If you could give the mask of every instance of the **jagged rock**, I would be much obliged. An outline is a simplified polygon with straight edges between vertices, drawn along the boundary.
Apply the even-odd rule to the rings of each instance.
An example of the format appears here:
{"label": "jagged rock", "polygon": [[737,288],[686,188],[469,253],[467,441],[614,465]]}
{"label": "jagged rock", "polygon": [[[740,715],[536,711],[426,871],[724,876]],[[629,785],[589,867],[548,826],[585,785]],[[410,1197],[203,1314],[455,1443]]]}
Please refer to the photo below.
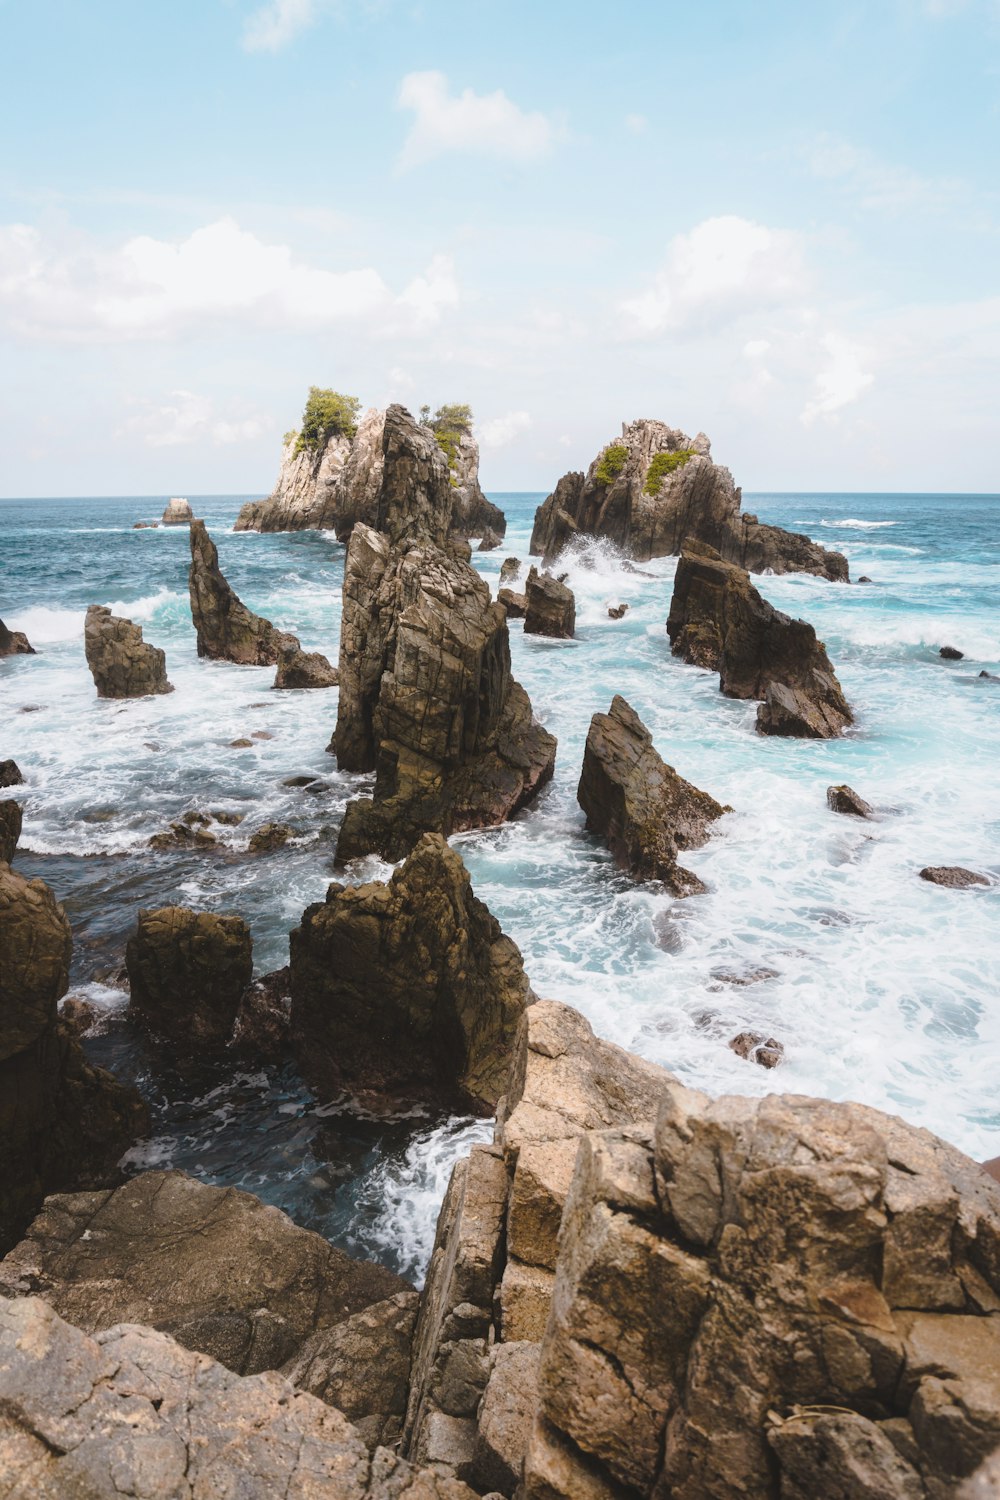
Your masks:
{"label": "jagged rock", "polygon": [[296,646],[282,652],[279,657],[277,673],[273,685],[275,689],[312,689],[336,686],[338,682],[338,674],[323,654],[316,652],[309,653]]}
{"label": "jagged rock", "polygon": [[638,878],[662,880],[675,895],[682,896],[703,892],[706,888],[700,879],[677,862],[681,850],[701,847],[709,838],[710,824],[729,810],[679,776],[657,753],[648,730],[625,699],[616,694],[608,714],[594,714],[589,728],[577,796],[587,818],[587,829],[604,837],[618,864]]}
{"label": "jagged rock", "polygon": [[520,559],[512,556],[506,558],[501,565],[499,580],[499,584],[501,588],[515,580],[520,573],[522,565]]}
{"label": "jagged rock", "polygon": [[373,1091],[463,1098],[476,1109],[492,1111],[502,1090],[518,1023],[532,996],[517,947],[473,893],[463,862],[439,835],[425,835],[391,880],[354,887],[331,885],[325,902],[308,907],[290,939],[293,1036],[307,1079],[326,1098],[347,1086]]}
{"label": "jagged rock", "polygon": [[447,544],[452,492],[444,456],[430,431],[417,425],[402,407],[392,406],[385,418],[383,475],[376,511],[378,531],[359,522],[351,535],[345,567],[338,715],[333,747],[341,769],[377,771],[373,799],[357,799],[347,807],[336,850],[339,862],[376,849],[392,860],[403,857],[423,831],[453,832],[500,823],[530,800],[552,773],[556,740],[534,721],[528,696],[511,676],[506,615],[491,599],[488,584]]}
{"label": "jagged rock", "polygon": [[505,587],[498,590],[497,600],[502,606],[508,619],[524,618],[528,606],[527,595]]}
{"label": "jagged rock", "polygon": [[114,616],[108,608],[93,604],[87,610],[84,633],[85,654],[99,697],[116,699],[168,693],[174,690],[167,678],[164,650],[143,641],[142,627],[126,619]]}
{"label": "jagged rock", "polygon": [[179,525],[192,523],[194,517],[187,499],[181,498],[171,498],[166,506],[161,519],[161,525]]}
{"label": "jagged rock", "polygon": [[141,1326],[118,1326],[91,1337],[63,1320],[40,1298],[0,1305],[0,1401],[5,1415],[0,1437],[0,1469],[10,1487],[6,1493],[41,1500],[112,1500],[126,1495],[158,1500],[266,1500],[275,1496],[303,1500],[476,1500],[467,1486],[410,1465],[384,1447],[369,1455],[357,1431],[342,1414],[272,1373],[242,1377],[160,1333]]}
{"label": "jagged rock", "polygon": [[494,550],[502,544],[503,536],[490,528],[486,528],[480,540],[478,551],[483,552]]}
{"label": "jagged rock", "polygon": [[949,888],[958,889],[980,886],[988,886],[992,883],[987,876],[961,867],[948,866],[944,867],[926,867],[919,872],[920,878],[930,883]]}
{"label": "jagged rock", "polygon": [[6,865],[0,865],[0,1253],[12,1244],[40,1204],[45,1192],[107,1181],[123,1151],[145,1127],[148,1116],[135,1091],[118,1084],[108,1073],[88,1066],[76,1040],[58,1018],[57,1005],[67,989],[73,937],[64,911],[42,880],[25,880]]}
{"label": "jagged rock", "polygon": [[154,1033],[188,1049],[224,1045],[231,1036],[241,997],[252,976],[252,942],[249,929],[241,917],[173,907],[139,911],[136,932],[127,940],[126,955],[132,1009],[141,1015]]}
{"label": "jagged rock", "polygon": [[939,656],[946,660],[954,660],[956,661],[964,659],[964,653],[951,646],[940,647]]}
{"label": "jagged rock", "polygon": [[524,1455],[534,1419],[537,1397],[539,1350],[536,1342],[515,1342],[496,1344],[491,1356],[489,1376],[477,1420],[476,1445],[470,1474],[477,1487],[512,1495],[520,1481]]}
{"label": "jagged rock", "polygon": [[826,651],[811,625],[781,613],[760,596],[743,568],[724,562],[713,548],[694,540],[686,544],[677,566],[667,628],[673,654],[703,668],[720,671],[720,690],[730,697],[764,700],[756,718],[758,733],[811,738],[835,738],[854,720]]}
{"label": "jagged rock", "polygon": [[525,634],[536,634],[559,638],[572,638],[575,628],[575,599],[572,591],[561,581],[545,573],[539,574],[536,568],[532,567],[529,572],[526,585]]}
{"label": "jagged rock", "polygon": [[0,862],[10,863],[14,855],[22,828],[22,811],[20,805],[12,799],[2,799],[0,803]]}
{"label": "jagged rock", "polygon": [[249,853],[267,853],[282,847],[296,834],[296,830],[288,825],[269,822],[260,827],[249,839]]}
{"label": "jagged rock", "polygon": [[717,968],[712,970],[712,978],[720,984],[725,984],[737,987],[747,987],[779,977],[779,970],[763,965],[754,965],[739,969]]}
{"label": "jagged rock", "polygon": [[0,762],[0,788],[24,784],[24,778],[16,762],[12,759],[6,759]]}
{"label": "jagged rock", "polygon": [[453,490],[453,502],[450,530],[464,537],[481,536],[491,532],[496,538],[495,546],[501,545],[506,529],[506,519],[503,512],[485,497],[479,482],[479,445],[470,430],[461,432],[452,460],[450,476]]}
{"label": "jagged rock", "polygon": [[846,784],[828,786],[826,795],[828,807],[835,812],[870,820],[874,815],[874,809],[859,794]]}
{"label": "jagged rock", "polygon": [[754,572],[812,572],[835,581],[848,581],[848,563],[842,554],[828,551],[805,536],[760,523],[756,516],[740,512],[741,494],[728,470],[711,461],[709,440],[703,433],[693,438],[658,421],[642,420],[623,425],[621,439],[603,448],[584,477],[580,472],[566,474],[536,513],[530,549],[549,563],[576,538],[599,536],[612,541],[628,558],[640,561],[679,553],[689,537],[707,542],[730,562]]}
{"label": "jagged rock", "polygon": [[0,658],[21,654],[36,654],[29,642],[25,633],[17,631],[12,632],[0,619]]}
{"label": "jagged rock", "polygon": [[608,615],[609,619],[616,620],[621,620],[628,611],[630,606],[626,601],[615,606],[608,606]]}
{"label": "jagged rock", "polygon": [[315,528],[332,527],[336,504],[335,498],[353,440],[344,434],[332,431],[315,447],[299,446],[297,430],[284,437],[278,479],[269,499],[246,503],[241,509],[234,526],[235,531],[283,532]]}
{"label": "jagged rock", "polygon": [[290,1021],[290,970],[287,966],[254,979],[242,995],[232,1035],[232,1047],[241,1055],[267,1061],[279,1059],[285,1052],[289,1041]]}
{"label": "jagged rock", "polygon": [[761,1033],[753,1031],[745,1031],[732,1038],[728,1044],[731,1050],[744,1059],[755,1062],[767,1069],[773,1069],[783,1059],[784,1047],[782,1043]]}
{"label": "jagged rock", "polygon": [[256,665],[276,665],[283,651],[300,649],[295,635],[275,629],[271,622],[249,611],[231,588],[219,569],[217,549],[208,534],[203,521],[196,520],[191,523],[190,534],[192,560],[189,575],[189,590],[193,621],[197,635],[198,656]]}

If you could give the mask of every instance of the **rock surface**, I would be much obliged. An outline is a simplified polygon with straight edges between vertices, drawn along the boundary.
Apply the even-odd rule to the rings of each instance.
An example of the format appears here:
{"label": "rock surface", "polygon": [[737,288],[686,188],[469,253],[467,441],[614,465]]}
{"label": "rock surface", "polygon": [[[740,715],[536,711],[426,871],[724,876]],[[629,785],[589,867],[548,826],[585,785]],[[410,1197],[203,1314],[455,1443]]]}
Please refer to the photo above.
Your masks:
{"label": "rock surface", "polygon": [[232,590],[219,568],[217,549],[208,534],[203,521],[195,520],[190,525],[191,554],[192,558],[189,574],[189,593],[199,656],[253,665],[275,665],[284,651],[299,650],[299,642],[294,635],[276,629],[268,620],[251,612]]}
{"label": "rock surface", "polygon": [[171,498],[165,508],[161,520],[162,525],[177,525],[188,524],[194,519],[189,502],[183,498]]}
{"label": "rock surface", "polygon": [[845,784],[828,786],[826,795],[828,807],[833,811],[842,814],[854,816],[864,819],[871,819],[874,815],[874,809],[852,788]]}
{"label": "rock surface", "polygon": [[529,572],[525,588],[526,602],[524,630],[526,634],[536,634],[557,638],[572,638],[575,630],[575,599],[571,589],[547,573],[540,573],[533,566]]}
{"label": "rock surface", "polygon": [[854,720],[826,651],[811,625],[781,613],[760,596],[743,568],[723,561],[714,549],[697,541],[686,543],[677,566],[667,628],[673,654],[694,665],[720,672],[720,691],[734,698],[764,700],[756,716],[758,733],[809,738],[835,738]]}
{"label": "rock surface", "polygon": [[22,811],[20,805],[12,799],[1,799],[0,804],[0,862],[10,863],[13,859],[22,828]]}
{"label": "rock surface", "polygon": [[315,689],[336,686],[339,680],[337,671],[323,654],[316,652],[305,652],[297,645],[281,652],[273,688],[278,689]]}
{"label": "rock surface", "polygon": [[660,880],[678,897],[705,891],[703,881],[677,863],[682,850],[701,847],[709,837],[711,823],[730,810],[682,778],[657,753],[648,730],[625,699],[616,694],[608,714],[594,714],[589,728],[577,796],[587,818],[587,828],[605,839],[618,864],[638,878]]}
{"label": "rock surface", "polygon": [[143,641],[142,628],[123,618],[114,616],[108,608],[93,604],[87,610],[84,633],[85,654],[99,697],[117,699],[169,693],[174,689],[166,677],[165,654],[163,650]]}
{"label": "rock surface", "polygon": [[920,878],[930,883],[949,888],[958,889],[980,886],[988,886],[992,883],[986,875],[953,865],[944,867],[926,867],[919,872]]}
{"label": "rock surface", "polygon": [[24,784],[24,778],[16,762],[12,759],[6,759],[0,762],[0,788]]}
{"label": "rock surface", "polygon": [[425,835],[389,881],[351,887],[331,885],[325,902],[308,907],[291,937],[291,1032],[308,1081],[325,1098],[347,1087],[375,1092],[460,1100],[491,1113],[505,1084],[511,1049],[525,1006],[533,1000],[518,949],[475,895],[461,857],[438,835]]}
{"label": "rock surface", "polygon": [[964,653],[953,647],[947,645],[939,649],[939,656],[944,659],[956,661],[964,659]]}
{"label": "rock surface", "polygon": [[550,562],[575,538],[606,537],[629,558],[640,561],[679,553],[689,537],[707,542],[726,560],[754,572],[812,572],[835,581],[848,581],[848,564],[843,554],[828,551],[805,536],[760,523],[755,516],[741,512],[741,494],[728,470],[711,461],[709,440],[703,433],[693,438],[658,421],[641,420],[623,425],[621,438],[603,448],[586,473],[567,473],[536,513],[530,550]]}
{"label": "rock surface", "polygon": [[503,608],[508,619],[515,619],[522,618],[526,615],[528,603],[526,594],[518,592],[507,587],[499,588],[497,599]]}
{"label": "rock surface", "polygon": [[756,1031],[745,1031],[732,1038],[728,1044],[730,1049],[746,1060],[755,1062],[767,1069],[774,1069],[784,1056],[784,1046],[780,1041]]}
{"label": "rock surface", "polygon": [[181,906],[139,911],[137,929],[127,942],[126,962],[131,992],[131,1005],[155,1034],[189,1050],[224,1045],[230,1039],[242,995],[252,976],[252,940],[246,922],[239,916],[194,911]]}
{"label": "rock surface", "polygon": [[479,542],[478,551],[483,552],[494,550],[502,544],[503,536],[490,528],[486,528]]}
{"label": "rock surface", "polygon": [[12,631],[0,619],[0,658],[21,654],[36,654],[30,644],[24,632]]}

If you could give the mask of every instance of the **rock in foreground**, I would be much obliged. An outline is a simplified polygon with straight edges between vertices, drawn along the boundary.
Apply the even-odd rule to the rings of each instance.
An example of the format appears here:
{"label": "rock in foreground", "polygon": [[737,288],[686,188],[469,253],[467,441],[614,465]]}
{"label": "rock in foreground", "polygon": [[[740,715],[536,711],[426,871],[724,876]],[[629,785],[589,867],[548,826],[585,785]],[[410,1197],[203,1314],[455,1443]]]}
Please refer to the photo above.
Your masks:
{"label": "rock in foreground", "polygon": [[95,683],[99,697],[117,699],[169,693],[174,689],[166,677],[164,650],[143,641],[142,628],[127,619],[114,616],[109,608],[93,604],[87,610],[84,634],[86,659]]}
{"label": "rock in foreground", "polygon": [[181,906],[139,911],[137,929],[127,942],[126,960],[131,992],[131,1007],[140,1014],[154,1033],[188,1050],[225,1045],[231,1036],[241,998],[252,976],[252,943],[249,928],[240,916],[195,911]]}
{"label": "rock in foreground", "polygon": [[539,574],[536,568],[532,567],[528,575],[526,586],[525,634],[534,634],[557,638],[572,638],[575,630],[575,600],[572,590],[552,576],[545,573]]}
{"label": "rock in foreground", "polygon": [[25,633],[17,631],[12,632],[0,619],[0,658],[20,654],[36,654],[31,646]]}
{"label": "rock in foreground", "polygon": [[705,891],[703,881],[677,863],[681,850],[701,847],[709,838],[710,824],[730,810],[682,778],[657,753],[648,730],[625,699],[616,694],[608,714],[594,714],[587,738],[577,797],[587,817],[587,828],[605,839],[618,864],[638,878],[660,880],[678,897]]}
{"label": "rock in foreground", "polygon": [[479,1111],[492,1111],[503,1088],[517,1026],[532,995],[517,948],[475,894],[461,858],[437,835],[425,835],[388,883],[375,882],[357,887],[331,886],[325,902],[308,907],[291,937],[292,1034],[307,1079],[324,1098],[350,1087],[383,1094],[462,1100]]}
{"label": "rock in foreground", "polygon": [[190,525],[191,561],[189,576],[190,600],[199,656],[253,665],[275,665],[283,652],[300,648],[295,635],[278,630],[266,619],[251,612],[232,590],[219,568],[217,549],[208,534],[203,521],[195,520]]}

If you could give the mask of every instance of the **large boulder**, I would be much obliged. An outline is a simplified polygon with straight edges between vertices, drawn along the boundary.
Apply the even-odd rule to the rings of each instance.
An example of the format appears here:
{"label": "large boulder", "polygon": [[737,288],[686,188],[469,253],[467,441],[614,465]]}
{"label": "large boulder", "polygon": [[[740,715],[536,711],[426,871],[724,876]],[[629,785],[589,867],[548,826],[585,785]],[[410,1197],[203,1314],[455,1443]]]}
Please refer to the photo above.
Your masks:
{"label": "large boulder", "polygon": [[701,847],[709,837],[711,824],[729,810],[688,782],[663,761],[653,745],[651,734],[625,699],[616,694],[608,714],[594,714],[589,728],[577,796],[587,818],[587,828],[605,839],[618,864],[638,878],[661,880],[678,897],[705,891],[703,881],[677,863],[682,850]]}
{"label": "large boulder", "polygon": [[526,1005],[533,999],[517,948],[474,894],[463,861],[439,835],[425,835],[389,881],[351,887],[331,885],[325,902],[308,907],[291,937],[291,1027],[303,1069],[312,1086],[325,1098],[347,1087],[385,1093],[459,1099],[480,1111],[492,1112],[503,1088],[515,1035]]}
{"label": "large boulder", "polygon": [[0,861],[8,863],[12,861],[20,835],[22,826],[22,813],[20,805],[12,799],[1,799],[0,804]]}
{"label": "large boulder", "polygon": [[193,520],[190,527],[191,563],[189,574],[189,590],[193,621],[197,635],[198,656],[254,665],[275,665],[284,651],[299,648],[299,643],[295,635],[278,630],[266,619],[251,612],[232,590],[219,568],[217,549],[201,520]]}
{"label": "large boulder", "polygon": [[848,581],[848,566],[843,554],[828,551],[805,536],[759,523],[756,516],[741,513],[741,494],[728,470],[712,462],[709,439],[702,433],[693,438],[658,421],[641,420],[623,425],[621,438],[604,446],[586,473],[567,473],[536,513],[530,550],[550,562],[576,538],[601,537],[611,541],[630,558],[640,561],[679,553],[688,537],[708,542],[727,560],[755,572],[808,571],[836,581]]}
{"label": "large boulder", "polygon": [[278,689],[315,689],[336,686],[338,682],[338,674],[324,655],[318,652],[306,652],[296,645],[281,652],[273,688]]}
{"label": "large boulder", "polygon": [[194,518],[189,502],[186,498],[171,498],[164,510],[161,520],[162,525],[182,525],[191,523]]}
{"label": "large boulder", "polygon": [[24,632],[12,631],[0,619],[0,658],[20,654],[35,654]]}
{"label": "large boulder", "polygon": [[528,802],[553,772],[556,740],[534,721],[528,696],[511,675],[506,615],[468,559],[448,543],[452,496],[447,464],[434,436],[396,405],[385,416],[382,478],[376,508],[376,529],[358,522],[351,536],[345,567],[337,727],[332,745],[342,770],[376,771],[373,799],[358,799],[347,807],[336,854],[340,862],[374,850],[395,861],[405,855],[424,831],[451,832],[498,824]]}
{"label": "large boulder", "polygon": [[759,733],[808,738],[833,738],[853,722],[853,716],[825,649],[809,622],[793,619],[774,608],[753,586],[745,569],[722,560],[714,548],[693,539],[686,544],[678,562],[667,626],[673,654],[695,665],[720,672],[720,691],[734,698],[764,700],[756,718]]}
{"label": "large boulder", "polygon": [[575,630],[575,600],[572,590],[548,573],[540,573],[533,566],[529,572],[526,584],[526,605],[524,629],[525,634],[537,634],[557,638],[572,638]]}
{"label": "large boulder", "polygon": [[133,1007],[155,1034],[190,1049],[225,1045],[231,1036],[242,996],[252,977],[252,939],[245,920],[236,915],[222,915],[173,906],[139,912],[136,932],[128,940],[125,954]]}
{"label": "large boulder", "polygon": [[85,654],[99,697],[117,699],[169,693],[174,689],[166,677],[165,654],[163,650],[143,641],[142,628],[127,619],[114,616],[108,607],[93,605],[87,609],[84,632]]}

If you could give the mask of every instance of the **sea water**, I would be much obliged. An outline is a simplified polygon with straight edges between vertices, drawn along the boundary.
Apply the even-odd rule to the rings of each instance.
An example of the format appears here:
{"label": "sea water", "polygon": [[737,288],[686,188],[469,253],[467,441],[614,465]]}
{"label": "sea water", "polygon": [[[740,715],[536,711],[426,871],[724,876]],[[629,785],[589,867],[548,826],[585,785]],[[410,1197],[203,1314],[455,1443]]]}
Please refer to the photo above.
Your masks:
{"label": "sea water", "polygon": [[[1000,496],[778,494],[747,497],[748,509],[847,553],[853,578],[868,574],[872,584],[843,586],[804,575],[754,579],[776,607],[811,620],[827,647],[858,722],[843,739],[823,743],[756,736],[756,705],[723,698],[715,675],[673,660],[664,630],[676,561],[660,558],[631,573],[609,545],[593,543],[565,565],[577,602],[577,637],[564,643],[510,633],[514,671],[559,744],[555,777],[533,805],[504,827],[455,838],[478,892],[520,948],[535,992],[579,1007],[600,1034],[669,1068],[693,1087],[757,1096],[775,1090],[860,1100],[926,1126],[979,1158],[1000,1155],[1000,885],[954,892],[919,880],[923,865],[960,864],[1000,878],[1000,680],[1000,625]],[[342,809],[371,779],[340,773],[326,749],[336,719],[336,691],[272,692],[273,670],[198,660],[187,597],[188,528],[131,529],[162,510],[163,498],[0,502],[0,618],[26,633],[39,654],[0,661],[0,758],[14,756],[26,778],[19,870],[48,880],[69,913],[75,940],[72,987],[101,1011],[88,1053],[140,1085],[152,1105],[152,1135],[127,1154],[128,1169],[170,1165],[254,1191],[355,1253],[373,1255],[419,1280],[429,1254],[438,1209],[453,1161],[490,1133],[489,1122],[415,1114],[385,1122],[345,1102],[317,1106],[292,1068],[247,1066],[231,1059],[184,1068],[129,1020],[115,976],[138,908],[173,903],[242,914],[252,926],[258,972],[287,963],[288,932],[335,875],[332,856]],[[684,776],[732,808],[705,847],[683,857],[709,890],[686,900],[626,877],[585,827],[575,796],[588,723],[621,692],[648,725],[660,754]],[[337,661],[344,550],[329,533],[233,534],[240,496],[194,499],[218,546],[222,569],[246,604]],[[174,694],[126,702],[98,700],[82,651],[84,611],[99,602],[141,624],[147,639],[165,649]],[[472,559],[494,589],[504,556],[526,557],[537,495],[492,495],[509,517],[503,547]],[[152,851],[148,840],[188,811],[241,813],[238,826],[215,825],[217,849]],[[727,1041],[748,1028],[783,1042],[784,1061],[770,1072],[735,1055]],[[828,811],[826,786],[847,781],[878,810],[873,822]],[[247,853],[250,835],[267,820],[294,826],[293,844],[267,856]],[[390,868],[371,858],[350,869],[348,879],[384,877]],[[964,652],[961,662],[941,660],[942,644]],[[312,775],[308,789],[284,783]]]}

